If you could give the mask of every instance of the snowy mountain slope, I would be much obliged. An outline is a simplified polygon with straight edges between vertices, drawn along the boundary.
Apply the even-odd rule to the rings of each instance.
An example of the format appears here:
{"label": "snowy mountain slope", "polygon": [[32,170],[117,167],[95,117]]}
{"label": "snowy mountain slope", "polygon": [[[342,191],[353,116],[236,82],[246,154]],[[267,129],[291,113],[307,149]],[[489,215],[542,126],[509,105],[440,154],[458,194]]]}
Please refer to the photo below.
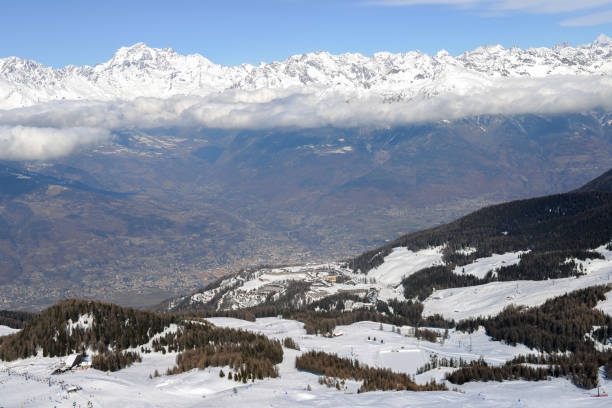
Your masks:
{"label": "snowy mountain slope", "polygon": [[388,286],[398,286],[404,278],[421,269],[435,265],[439,265],[443,264],[442,257],[442,251],[443,247],[437,247],[429,248],[414,252],[404,247],[393,248],[392,253],[386,256],[383,264],[367,273],[368,278],[373,279],[378,283]]}
{"label": "snowy mountain slope", "polygon": [[[222,281],[217,287],[173,300],[166,306],[167,310],[196,309],[210,306],[215,310],[239,309],[261,305],[285,295],[293,282],[303,282],[311,285],[299,296],[303,297],[302,306],[338,294],[354,294],[363,297],[363,302],[345,302],[345,311],[372,306],[378,301],[406,300],[401,282],[403,278],[419,270],[435,265],[444,265],[439,248],[431,248],[414,253],[403,248],[396,248],[379,267],[364,275],[354,273],[343,264],[309,265],[289,268],[259,269],[248,274],[232,276]],[[436,291],[424,301],[423,316],[433,316],[437,314],[456,321],[464,319],[497,314],[509,305],[537,306],[552,298],[586,287],[612,283],[612,252],[605,245],[593,250],[601,254],[604,259],[573,260],[584,268],[584,275],[577,277],[543,280],[497,281],[481,285],[447,289]],[[479,258],[468,264],[454,268],[453,273],[460,275],[468,274],[483,278],[490,271],[495,272],[499,267],[517,264],[520,260],[520,251]],[[601,303],[599,308],[609,313],[610,300]]]}
{"label": "snowy mountain slope", "polygon": [[[409,406],[430,407],[448,406],[455,403],[459,406],[482,407],[547,406],[553,401],[558,407],[599,406],[606,402],[590,396],[594,393],[576,388],[566,379],[535,382],[519,381],[467,383],[459,387],[460,391],[428,392],[377,392],[355,393],[356,381],[348,381],[349,389],[340,391],[319,384],[317,375],[295,369],[295,356],[310,350],[328,350],[343,356],[352,355],[367,364],[412,373],[432,355],[473,360],[482,356],[492,364],[499,364],[504,360],[529,350],[523,346],[513,347],[491,339],[481,331],[469,335],[451,330],[445,344],[422,341],[393,332],[388,324],[381,331],[377,323],[365,322],[339,327],[344,336],[329,338],[306,334],[300,322],[271,318],[258,319],[255,323],[226,318],[213,318],[214,324],[221,327],[238,327],[274,338],[292,337],[302,350],[284,349],[284,358],[279,367],[279,378],[260,380],[245,385],[219,376],[220,368],[210,367],[200,370],[196,369],[177,375],[148,378],[156,370],[162,372],[174,365],[177,352],[143,354],[143,361],[117,372],[107,373],[95,369],[77,370],[58,376],[49,375],[63,358],[38,357],[0,363],[0,401],[4,406],[55,407],[86,406],[89,400],[95,407],[117,406],[150,407],[175,407],[184,408],[202,406],[242,407],[246,404],[253,407],[276,406],[321,407],[363,407],[378,406],[401,407]],[[442,379],[447,369],[438,369],[416,376],[417,382],[427,382],[429,378]],[[602,376],[601,385],[608,390],[612,383]],[[375,336],[384,343],[368,341],[367,336]],[[78,387],[76,392],[67,392],[70,386]],[[229,367],[222,367],[227,374]]]}
{"label": "snowy mountain slope", "polygon": [[[528,280],[497,282],[493,282],[482,285],[447,289],[437,291],[424,302],[424,315],[432,315],[439,314],[449,319],[459,320],[481,316],[483,317],[496,315],[509,305],[539,306],[547,300],[580,289],[592,286],[610,284],[612,283],[612,251],[603,246],[594,250],[603,255],[604,259],[593,259],[585,262],[581,261],[585,268],[585,275],[577,277],[536,281]],[[602,302],[599,308],[609,313],[609,302]],[[608,292],[608,297],[612,296],[612,292]],[[467,265],[466,270],[471,266]]]}
{"label": "snowy mountain slope", "polygon": [[347,302],[332,300],[332,304],[347,310],[375,307],[378,301],[425,300],[424,316],[440,315],[456,321],[471,317],[496,314],[509,304],[535,306],[566,292],[611,282],[612,262],[610,222],[612,197],[609,193],[592,191],[580,193],[569,193],[511,202],[485,208],[446,225],[407,235],[385,246],[369,251],[350,261],[318,265],[314,264],[281,268],[264,267],[243,271],[221,280],[194,294],[170,300],[160,306],[159,310],[182,311],[205,309],[209,311],[232,310],[284,302],[283,307],[301,308],[334,295],[342,296]]}
{"label": "snowy mountain slope", "polygon": [[41,102],[60,100],[109,100],[148,97],[166,98],[175,95],[213,95],[224,91],[273,89],[277,90],[331,92],[380,95],[390,101],[425,96],[441,95],[449,92],[460,94],[490,86],[499,78],[541,78],[553,76],[607,76],[612,74],[612,39],[602,34],[593,43],[575,47],[561,45],[549,48],[520,49],[516,47],[506,49],[500,46],[483,46],[454,57],[443,50],[432,56],[416,51],[399,54],[380,52],[369,58],[359,54],[334,55],[324,52],[296,55],[280,62],[262,63],[257,66],[246,64],[229,67],[215,64],[199,54],[181,55],[170,48],[156,49],[141,43],[119,49],[109,61],[92,66],[69,66],[59,69],[44,66],[36,62],[15,57],[0,59],[0,110],[34,105]]}
{"label": "snowy mountain slope", "polygon": [[451,329],[444,343],[421,341],[414,337],[405,335],[412,329],[407,326],[400,327],[400,333],[395,333],[393,325],[383,324],[381,329],[378,323],[366,321],[336,327],[335,332],[343,335],[336,337],[325,337],[306,334],[298,321],[273,318],[261,318],[252,323],[239,319],[218,317],[206,319],[218,326],[248,330],[281,340],[286,337],[292,337],[298,344],[301,352],[314,350],[337,354],[342,357],[355,359],[370,366],[391,368],[393,371],[416,375],[418,369],[430,361],[430,356],[434,354],[440,357],[453,358],[462,358],[467,361],[474,361],[482,357],[490,364],[499,365],[521,354],[528,354],[531,350],[523,345],[511,346],[491,339],[482,329],[472,335]]}
{"label": "snowy mountain slope", "polygon": [[529,251],[519,251],[515,252],[511,252],[503,254],[493,254],[491,257],[479,258],[470,264],[462,266],[457,266],[453,269],[453,273],[460,275],[467,274],[475,276],[481,279],[485,277],[489,271],[494,271],[501,267],[505,266],[518,264],[520,261],[520,256]]}
{"label": "snowy mountain slope", "polygon": [[300,305],[306,305],[333,295],[341,294],[363,296],[364,303],[349,303],[348,309],[371,306],[377,300],[387,301],[391,299],[405,300],[401,283],[403,278],[421,269],[436,265],[442,265],[442,247],[433,247],[414,252],[403,248],[397,248],[385,258],[385,262],[377,268],[365,275],[357,273],[347,267],[346,263],[310,264],[296,266],[272,268],[265,267],[241,272],[220,281],[213,287],[188,296],[180,297],[169,302],[162,310],[181,310],[193,308],[212,308],[216,310],[232,310],[261,305],[274,301],[285,295],[294,283],[303,283],[309,286],[300,294]]}

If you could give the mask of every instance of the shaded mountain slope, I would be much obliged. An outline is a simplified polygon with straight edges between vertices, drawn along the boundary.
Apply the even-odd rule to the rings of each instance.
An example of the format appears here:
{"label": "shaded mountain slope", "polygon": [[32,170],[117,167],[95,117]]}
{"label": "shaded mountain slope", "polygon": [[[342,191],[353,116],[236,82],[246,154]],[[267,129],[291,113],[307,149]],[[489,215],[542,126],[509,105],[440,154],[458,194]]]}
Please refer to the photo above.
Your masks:
{"label": "shaded mountain slope", "polygon": [[[612,237],[612,192],[603,192],[610,188],[609,172],[575,192],[522,200],[486,207],[443,226],[421,231],[403,236],[386,245],[367,252],[351,260],[350,265],[364,273],[381,264],[385,256],[389,254],[393,248],[403,246],[414,250],[433,246],[446,245],[446,259],[463,262],[497,253],[502,253],[523,250],[542,251],[590,249],[608,243]],[[466,247],[477,249],[469,255],[459,255],[454,252]]]}

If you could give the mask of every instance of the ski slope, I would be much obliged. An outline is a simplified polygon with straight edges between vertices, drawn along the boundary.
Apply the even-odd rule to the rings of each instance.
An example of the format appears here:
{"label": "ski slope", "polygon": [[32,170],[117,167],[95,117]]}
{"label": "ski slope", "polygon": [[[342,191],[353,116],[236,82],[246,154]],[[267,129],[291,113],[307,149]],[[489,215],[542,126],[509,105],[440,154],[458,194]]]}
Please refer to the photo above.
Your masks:
{"label": "ski slope", "polygon": [[[531,306],[537,306],[552,298],[577,290],[598,285],[612,284],[612,251],[608,250],[604,245],[594,250],[602,254],[605,259],[590,259],[586,261],[579,261],[585,267],[585,275],[574,278],[553,279],[541,281],[520,281],[494,282],[482,285],[441,290],[437,291],[424,301],[424,316],[439,314],[446,318],[458,320],[481,316],[497,315],[509,304]],[[601,307],[609,308],[611,303],[608,299]]]}
{"label": "ski slope", "polygon": [[516,252],[510,252],[502,254],[494,254],[489,257],[476,259],[473,263],[463,266],[458,266],[453,269],[453,273],[460,275],[467,274],[475,276],[481,279],[485,277],[489,271],[495,271],[500,268],[506,266],[514,265],[519,263],[521,255],[530,252],[528,251],[518,251]]}
{"label": "ski slope", "polygon": [[442,257],[442,252],[443,246],[438,246],[414,252],[404,247],[399,247],[393,248],[392,252],[384,258],[384,262],[379,266],[367,273],[368,278],[375,279],[378,284],[385,286],[396,286],[400,284],[403,279],[424,268],[443,264]]}
{"label": "ski slope", "polygon": [[[174,364],[176,354],[151,353],[143,355],[143,362],[115,373],[106,373],[96,370],[78,370],[59,376],[51,376],[50,372],[63,358],[31,358],[8,363],[0,361],[0,406],[11,407],[86,407],[89,401],[94,407],[185,408],[208,406],[235,407],[354,407],[404,407],[409,406],[436,407],[453,405],[475,407],[543,407],[553,403],[559,407],[603,407],[609,401],[591,398],[592,392],[580,390],[564,379],[540,382],[469,383],[457,388],[462,392],[373,392],[357,394],[358,382],[348,381],[346,390],[340,391],[317,384],[318,376],[295,369],[295,357],[301,352],[314,349],[355,357],[368,364],[410,373],[427,360],[430,353],[472,359],[481,356],[495,365],[512,356],[528,351],[523,347],[513,347],[491,340],[482,332],[474,333],[470,342],[466,335],[451,332],[444,344],[421,341],[393,332],[390,325],[384,325],[381,331],[378,323],[362,322],[336,328],[340,337],[328,338],[306,335],[301,322],[273,318],[259,319],[255,322],[226,318],[210,319],[218,326],[237,327],[262,333],[274,338],[292,337],[300,346],[302,351],[284,349],[284,360],[279,366],[280,378],[260,380],[246,385],[218,377],[220,368],[190,371],[179,375],[148,378],[156,369],[162,373]],[[425,382],[430,378],[441,379],[448,369],[439,369],[416,377],[417,382]],[[82,388],[74,393],[66,392],[68,385]],[[612,383],[602,378],[603,387],[612,387]],[[376,337],[377,342],[367,340],[367,336]]]}

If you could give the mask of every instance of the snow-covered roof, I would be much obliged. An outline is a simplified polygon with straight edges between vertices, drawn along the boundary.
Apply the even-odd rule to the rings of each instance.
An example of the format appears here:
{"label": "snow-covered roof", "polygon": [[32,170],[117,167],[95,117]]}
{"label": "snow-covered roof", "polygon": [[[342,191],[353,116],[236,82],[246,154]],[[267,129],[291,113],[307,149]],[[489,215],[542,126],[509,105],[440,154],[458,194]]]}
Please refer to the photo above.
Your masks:
{"label": "snow-covered roof", "polygon": [[72,367],[76,364],[81,360],[81,358],[80,354],[72,354],[67,357],[66,356],[65,365],[68,367]]}

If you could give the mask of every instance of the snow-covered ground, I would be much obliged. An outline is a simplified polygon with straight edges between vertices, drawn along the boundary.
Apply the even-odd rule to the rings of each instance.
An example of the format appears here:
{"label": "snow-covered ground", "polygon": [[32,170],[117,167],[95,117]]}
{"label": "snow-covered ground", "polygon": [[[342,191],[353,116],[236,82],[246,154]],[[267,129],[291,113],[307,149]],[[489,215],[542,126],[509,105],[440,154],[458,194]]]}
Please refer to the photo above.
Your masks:
{"label": "snow-covered ground", "polygon": [[302,351],[314,350],[337,354],[342,357],[351,358],[374,367],[383,367],[414,376],[418,368],[430,361],[430,356],[434,354],[443,357],[477,361],[481,356],[491,364],[501,364],[517,355],[531,353],[530,349],[524,346],[513,347],[493,340],[481,330],[470,335],[465,333],[457,332],[453,329],[449,331],[449,336],[443,343],[432,343],[407,336],[411,328],[407,326],[400,327],[400,334],[393,331],[394,326],[387,324],[381,324],[373,322],[359,322],[345,326],[338,326],[333,332],[338,336],[330,338],[306,334],[302,323],[292,320],[286,320],[275,318],[261,318],[254,322],[246,322],[242,320],[230,318],[212,318],[208,320],[219,326],[245,329],[263,334],[271,338],[283,339],[290,336],[299,344]]}
{"label": "snow-covered ground", "polygon": [[[96,407],[173,407],[182,408],[208,406],[238,407],[247,404],[252,407],[369,407],[374,406],[403,407],[407,406],[434,407],[454,405],[476,407],[539,407],[554,404],[559,407],[604,406],[610,401],[590,397],[593,392],[580,390],[564,379],[542,382],[469,383],[459,387],[460,392],[373,392],[357,394],[358,382],[348,381],[348,390],[339,391],[318,384],[318,375],[295,370],[295,358],[300,352],[285,348],[285,359],[279,367],[280,378],[241,384],[219,377],[219,368],[192,371],[178,375],[148,378],[156,369],[161,373],[173,365],[176,354],[144,354],[142,362],[115,373],[106,373],[91,369],[83,371],[79,370],[52,377],[49,372],[63,359],[57,358],[32,358],[9,363],[0,362],[0,406],[5,407],[86,407],[89,401]],[[513,347],[491,340],[482,332],[475,333],[471,337],[451,331],[444,344],[421,341],[393,332],[391,325],[383,325],[383,330],[379,330],[379,323],[363,322],[337,328],[335,332],[343,336],[328,338],[306,335],[301,323],[274,318],[258,319],[255,323],[227,318],[210,319],[218,326],[237,327],[263,333],[274,338],[292,337],[304,351],[315,349],[357,358],[364,363],[410,373],[428,360],[431,353],[468,359],[483,357],[492,363],[500,363],[505,359],[527,351],[524,347]],[[446,369],[442,369],[417,376],[417,381],[424,382],[432,377],[441,379]],[[64,388],[73,385],[83,389],[69,394]],[[612,388],[612,382],[602,379],[604,387]]]}
{"label": "snow-covered ground", "polygon": [[[96,407],[151,407],[242,406],[247,403],[252,406],[355,407],[378,406],[401,407],[408,406],[433,407],[453,405],[479,407],[547,406],[553,404],[560,407],[593,406],[607,406],[608,399],[591,398],[594,391],[582,391],[565,379],[539,382],[511,381],[500,383],[469,383],[458,387],[459,391],[418,393],[408,392],[376,392],[356,394],[360,382],[348,380],[346,389],[341,391],[318,384],[318,375],[295,370],[295,357],[300,353],[311,350],[323,351],[358,360],[371,366],[387,368],[412,375],[435,355],[441,358],[484,359],[491,364],[501,364],[517,355],[529,353],[530,349],[521,345],[515,347],[490,339],[482,330],[469,334],[449,330],[444,342],[431,343],[407,336],[411,328],[402,326],[398,334],[391,325],[371,322],[360,322],[335,328],[336,337],[328,338],[306,334],[301,322],[273,318],[263,318],[253,322],[230,318],[211,318],[211,322],[219,326],[245,329],[279,339],[291,337],[299,344],[301,351],[286,349],[284,360],[279,367],[280,377],[242,385],[219,376],[220,368],[195,370],[171,377],[162,374],[175,363],[176,353],[160,353],[142,354],[143,361],[116,373],[106,373],[91,369],[74,371],[61,375],[50,375],[64,358],[32,358],[10,362],[0,362],[0,407],[57,407],[86,406],[89,401]],[[437,291],[425,303],[425,315],[437,313],[456,319],[497,313],[510,303],[532,306],[551,298],[584,287],[612,282],[612,252],[603,246],[597,249],[605,258],[581,262],[587,275],[581,277],[543,281],[497,282],[478,286]],[[245,282],[244,295],[288,279],[311,279],[315,282],[327,282],[327,277],[342,272],[354,280],[353,284],[335,284],[319,285],[316,290],[330,294],[349,289],[376,288],[379,298],[402,297],[400,283],[402,278],[424,267],[442,263],[441,247],[414,252],[398,247],[386,258],[384,263],[365,277],[342,269],[341,265],[314,265],[261,271]],[[465,267],[465,272],[480,276],[501,266],[518,262],[520,253],[507,253],[480,259]],[[417,383],[425,383],[432,379],[442,381],[449,368],[440,368],[415,376]],[[94,317],[83,315],[75,322],[70,322],[68,327],[88,327]],[[612,313],[612,291],[606,300],[596,306],[607,313]],[[0,336],[18,331],[0,325]],[[612,392],[612,382],[601,377],[602,386]],[[376,283],[358,281],[359,277],[376,279]],[[70,386],[81,387],[75,394],[67,391]],[[149,378],[156,370],[163,376]],[[178,328],[174,325],[166,330],[173,331]]]}
{"label": "snow-covered ground", "polygon": [[11,328],[7,326],[0,325],[0,336],[3,336],[17,332],[19,330]]}
{"label": "snow-covered ground", "polygon": [[[443,245],[416,251],[409,250],[405,247],[394,248],[391,253],[384,258],[384,262],[366,275],[354,272],[344,263],[315,264],[278,268],[265,268],[233,276],[224,280],[220,287],[183,298],[169,305],[170,310],[179,301],[187,299],[191,304],[209,302],[222,288],[233,287],[217,302],[217,308],[233,309],[259,305],[265,301],[271,293],[281,297],[291,281],[302,281],[311,283],[310,289],[305,293],[304,302],[309,303],[337,293],[349,293],[364,296],[364,306],[373,304],[378,300],[387,301],[392,299],[405,300],[401,280],[425,268],[436,265],[443,265]],[[572,291],[591,286],[612,283],[612,253],[605,245],[593,250],[602,254],[605,259],[574,260],[586,274],[580,277],[540,281],[519,281],[495,282],[483,285],[435,291],[425,302],[424,316],[439,314],[457,320],[478,316],[496,315],[509,304],[533,306],[538,305],[549,299]],[[476,259],[472,263],[454,268],[453,272],[460,275],[467,274],[482,278],[490,271],[494,272],[502,267],[519,263],[522,255],[530,251],[515,251]],[[474,248],[467,248],[458,252],[472,253]]]}
{"label": "snow-covered ground", "polygon": [[309,303],[339,293],[350,293],[368,297],[368,301],[382,300],[387,301],[391,299],[405,300],[401,283],[404,278],[424,268],[443,264],[443,247],[439,246],[416,251],[409,250],[405,247],[394,248],[381,265],[366,274],[355,273],[344,263],[310,264],[277,268],[264,268],[234,275],[223,280],[218,287],[177,299],[169,304],[168,310],[187,300],[190,304],[210,302],[221,291],[231,288],[216,303],[217,308],[234,309],[256,306],[266,301],[269,295],[281,296],[292,281],[301,281],[310,283],[312,287],[305,293],[304,302]]}
{"label": "snow-covered ground", "polygon": [[602,301],[601,301],[597,304],[596,309],[600,310],[605,313],[609,315],[612,315],[612,291],[606,294],[606,300]]}
{"label": "snow-covered ground", "polygon": [[520,256],[530,251],[518,251],[516,252],[510,252],[502,254],[494,254],[489,257],[476,259],[473,263],[463,266],[458,266],[454,268],[453,272],[460,275],[467,274],[475,276],[481,279],[485,277],[489,271],[495,271],[500,268],[506,266],[514,265],[520,263]]}
{"label": "snow-covered ground", "polygon": [[[603,255],[605,259],[590,259],[580,263],[584,266],[585,275],[575,278],[554,279],[541,281],[521,281],[493,282],[488,284],[468,287],[440,290],[431,295],[424,303],[424,315],[440,314],[447,318],[458,320],[480,316],[485,316],[499,314],[508,304],[532,306],[537,306],[552,298],[587,287],[612,283],[612,251],[608,250],[604,245],[594,250]],[[603,307],[610,307],[610,301],[602,302]],[[472,266],[467,264],[465,273]]]}
{"label": "snow-covered ground", "polygon": [[386,286],[396,286],[400,284],[403,279],[424,268],[436,265],[443,265],[442,252],[443,247],[434,247],[414,252],[404,247],[393,248],[392,252],[384,258],[383,264],[367,273],[368,278],[374,278],[377,283]]}

